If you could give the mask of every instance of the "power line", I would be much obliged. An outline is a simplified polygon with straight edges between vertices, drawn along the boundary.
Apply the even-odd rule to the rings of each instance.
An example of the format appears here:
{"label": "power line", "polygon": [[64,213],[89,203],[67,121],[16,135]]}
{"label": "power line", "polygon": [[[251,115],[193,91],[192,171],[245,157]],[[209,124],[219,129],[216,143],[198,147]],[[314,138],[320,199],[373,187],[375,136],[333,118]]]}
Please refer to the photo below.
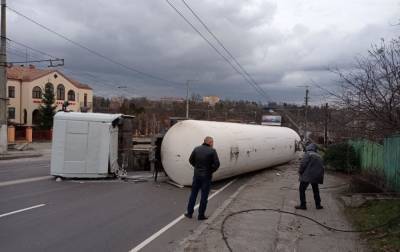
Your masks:
{"label": "power line", "polygon": [[[47,62],[50,60],[44,60],[37,56],[40,54],[51,57],[55,59],[59,59],[56,57],[40,50],[31,47],[27,45],[20,42],[18,42],[9,38],[6,38],[8,47],[8,53],[18,56],[22,58],[27,59],[27,57],[32,58],[37,60],[29,60],[22,62],[11,62],[15,64],[22,63],[40,63]],[[102,85],[104,87],[114,87],[116,86],[111,83],[107,83],[100,81],[99,82],[100,78],[99,78],[93,74],[91,74],[88,72],[79,72],[88,76],[98,84]],[[36,55],[30,54],[28,54],[13,44],[19,45],[20,46],[32,50],[30,51],[38,52],[34,54]],[[76,72],[72,70],[64,67],[62,67],[66,70],[70,72]],[[9,42],[13,42],[14,44],[11,43]]]}
{"label": "power line", "polygon": [[40,54],[35,54],[29,53],[28,55],[27,51],[22,51],[21,48],[18,47],[8,42],[7,43],[7,51],[9,52],[13,52],[14,50],[14,55],[18,55],[24,58],[27,58],[27,55],[30,58],[37,59],[41,59],[41,57],[37,56]]}
{"label": "power line", "polygon": [[7,50],[7,54],[13,54],[11,55],[17,56],[21,58],[26,58],[26,56],[14,51],[11,51]]}
{"label": "power line", "polygon": [[[44,59],[40,57],[36,57],[28,54],[27,47],[25,52],[21,51],[20,48],[16,47],[15,45],[10,43],[11,39],[7,39],[6,44],[7,49],[6,47],[7,52],[25,59],[24,61],[16,61],[0,62],[0,64],[6,64],[4,65],[15,64],[42,63],[47,62],[49,63],[48,67],[54,67],[64,65],[64,59],[57,58],[49,59]],[[37,50],[30,47],[28,47],[34,50]],[[33,58],[34,60],[29,59],[29,58]]]}
{"label": "power line", "polygon": [[4,66],[8,66],[10,64],[16,64],[33,63],[39,63],[50,62],[49,68],[50,67],[60,66],[58,64],[62,65],[63,64],[64,64],[63,60],[59,60],[62,62],[55,65],[52,63],[55,61],[59,61],[57,60],[48,59],[45,59],[41,60],[27,60],[23,61],[7,62],[0,62],[0,64]]}
{"label": "power line", "polygon": [[188,23],[192,28],[193,29],[211,46],[225,61],[240,75],[252,86],[253,86],[256,90],[260,95],[260,92],[256,86],[248,80],[246,76],[235,67],[230,60],[219,51],[203,34],[186,18],[172,3],[167,0],[166,0],[169,5]]}
{"label": "power line", "polygon": [[51,33],[52,33],[76,46],[89,52],[101,58],[114,64],[124,68],[137,74],[151,78],[157,80],[169,83],[180,84],[178,85],[183,85],[183,83],[172,81],[159,77],[155,75],[144,72],[137,69],[129,66],[125,64],[121,63],[94,50],[61,34],[61,33],[55,31],[25,15],[18,11],[8,6],[7,7],[8,9],[16,14],[37,25]]}
{"label": "power line", "polygon": [[[21,57],[22,58],[26,58],[26,52],[21,52],[23,51],[17,49],[20,49],[14,45],[15,44],[29,49],[35,52],[37,52],[41,54],[55,58],[58,58],[54,56],[42,51],[31,47],[27,45],[20,42],[18,42],[9,38],[6,38],[9,46],[10,47],[17,48],[15,49],[18,53],[19,51],[19,54],[15,53],[15,55],[17,55]],[[95,80],[96,83],[101,85],[105,87],[107,86],[110,87],[114,87],[116,86],[111,83],[106,83],[101,81],[100,82],[98,77],[92,74],[90,74],[87,72],[83,73],[91,77],[92,81]],[[33,57],[39,60],[34,62],[44,62],[38,57]],[[32,58],[32,54],[28,55]],[[11,42],[15,43],[14,44],[9,43]],[[14,62],[12,63],[16,63],[18,62]],[[17,63],[21,63],[23,62],[19,62]],[[63,68],[67,70],[65,67]],[[70,71],[72,71],[71,68]]]}
{"label": "power line", "polygon": [[[246,81],[262,96],[268,101],[270,101],[269,97],[261,87],[259,87],[258,83],[254,80],[229,51],[223,44],[211,31],[208,27],[201,19],[186,2],[182,0],[183,2],[196,18],[204,27],[214,38],[220,45],[225,51],[234,61],[245,74],[241,73],[242,72],[238,73],[243,76]],[[166,0],[169,5],[199,34],[202,38],[206,40],[208,44],[216,50],[234,69],[238,72],[238,71],[228,59],[219,52],[211,42],[205,38],[203,34],[196,28],[194,26],[174,5],[167,0]],[[298,129],[301,129],[298,125],[291,117],[283,108],[282,112],[294,126]],[[250,79],[251,81],[247,80]]]}
{"label": "power line", "polygon": [[[117,83],[119,82],[113,83],[109,80],[100,76],[87,71],[83,71],[79,70],[79,71],[63,66],[62,68],[71,74],[75,76],[75,78],[80,79],[85,79],[85,83],[87,81],[94,84],[99,84],[104,87],[105,87],[122,88],[117,86],[121,86],[121,85]],[[131,90],[138,90],[134,86],[129,83],[126,86],[127,91],[126,92],[131,95],[135,94],[135,93],[139,95],[141,93]],[[169,86],[169,87],[178,89],[180,90],[181,88],[174,86]],[[84,75],[87,77],[82,77]]]}
{"label": "power line", "polygon": [[99,84],[105,87],[105,86],[110,87],[116,87],[114,84],[110,83],[109,82],[109,81],[98,77],[98,76],[95,75],[85,71],[77,71],[67,68],[64,67],[64,70],[66,70],[69,72],[70,72],[78,77],[84,75],[88,76],[93,82],[93,79],[96,84]]}
{"label": "power line", "polygon": [[235,67],[230,60],[219,51],[203,34],[186,18],[172,3],[168,0],[165,1],[174,9],[176,13],[182,17],[185,21],[187,23],[210,45],[227,63],[240,75],[262,96],[263,96],[260,92],[259,87],[255,86],[252,82],[248,80],[248,77],[247,77]]}
{"label": "power line", "polygon": [[267,100],[270,100],[268,95],[265,92],[259,85],[252,77],[236,59],[232,54],[221,41],[209,28],[205,23],[193,9],[189,6],[185,0],[181,0],[184,4],[198,21],[200,22],[207,31],[217,42],[232,59],[239,67],[243,72],[251,81],[254,85],[256,85],[259,89],[264,95]]}
{"label": "power line", "polygon": [[7,50],[7,52],[17,56],[19,56],[23,58],[26,58],[26,53],[21,51],[14,48],[8,47]]}
{"label": "power line", "polygon": [[23,47],[29,49],[33,51],[49,57],[51,58],[58,59],[58,57],[56,57],[40,50],[33,48],[27,45],[20,42],[18,42],[9,38],[6,38],[6,40],[7,40]]}

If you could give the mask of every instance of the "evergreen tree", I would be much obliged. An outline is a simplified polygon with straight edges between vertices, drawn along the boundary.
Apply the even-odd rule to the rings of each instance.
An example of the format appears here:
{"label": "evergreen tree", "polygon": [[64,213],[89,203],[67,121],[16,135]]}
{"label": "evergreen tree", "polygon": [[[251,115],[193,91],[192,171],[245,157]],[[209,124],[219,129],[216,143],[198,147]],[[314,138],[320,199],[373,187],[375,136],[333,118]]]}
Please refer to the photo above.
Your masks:
{"label": "evergreen tree", "polygon": [[54,90],[51,84],[45,86],[45,91],[42,98],[42,104],[41,104],[39,109],[40,115],[40,127],[44,129],[51,129],[53,126],[53,119],[55,112],[56,106],[54,105],[55,99],[54,94]]}

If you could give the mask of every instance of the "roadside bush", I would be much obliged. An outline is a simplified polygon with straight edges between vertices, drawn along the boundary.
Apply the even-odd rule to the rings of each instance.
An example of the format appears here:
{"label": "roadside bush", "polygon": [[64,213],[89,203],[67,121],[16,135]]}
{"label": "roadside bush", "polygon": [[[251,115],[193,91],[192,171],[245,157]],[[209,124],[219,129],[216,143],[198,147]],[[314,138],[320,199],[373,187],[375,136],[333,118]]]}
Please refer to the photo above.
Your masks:
{"label": "roadside bush", "polygon": [[323,157],[326,165],[331,168],[338,171],[350,172],[354,172],[359,170],[359,164],[357,155],[353,147],[347,143],[339,143],[341,144],[336,144],[328,146]]}

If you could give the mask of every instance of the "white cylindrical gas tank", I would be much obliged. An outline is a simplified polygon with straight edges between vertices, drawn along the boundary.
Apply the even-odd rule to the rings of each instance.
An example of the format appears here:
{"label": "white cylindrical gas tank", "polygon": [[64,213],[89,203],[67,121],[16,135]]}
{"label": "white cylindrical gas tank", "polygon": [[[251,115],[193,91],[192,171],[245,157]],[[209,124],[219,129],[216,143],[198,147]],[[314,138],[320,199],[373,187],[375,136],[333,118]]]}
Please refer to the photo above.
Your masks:
{"label": "white cylindrical gas tank", "polygon": [[191,185],[194,169],[188,161],[191,153],[195,147],[202,144],[205,137],[210,136],[214,138],[214,147],[218,154],[221,164],[219,169],[213,175],[213,181],[219,180],[240,174],[249,172],[288,162],[296,157],[296,143],[300,141],[299,135],[290,128],[273,126],[250,125],[246,124],[219,122],[190,120],[186,120],[177,123],[168,130],[163,140],[161,148],[161,155],[162,163],[166,172],[170,179],[181,185]]}

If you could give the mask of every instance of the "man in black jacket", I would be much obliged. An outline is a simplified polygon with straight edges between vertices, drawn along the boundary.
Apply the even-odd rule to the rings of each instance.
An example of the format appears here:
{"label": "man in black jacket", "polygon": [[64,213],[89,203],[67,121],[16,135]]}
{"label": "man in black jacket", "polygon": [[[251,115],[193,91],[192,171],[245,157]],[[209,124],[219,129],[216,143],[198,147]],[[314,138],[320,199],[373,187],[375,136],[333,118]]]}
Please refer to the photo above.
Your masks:
{"label": "man in black jacket", "polygon": [[305,210],[307,209],[306,204],[306,194],[305,194],[307,187],[311,184],[313,191],[315,203],[317,209],[324,209],[321,205],[321,201],[319,191],[319,184],[323,184],[324,172],[323,162],[321,157],[317,152],[317,146],[312,143],[306,146],[306,152],[304,155],[299,168],[300,184],[299,188],[300,198],[300,205],[294,207],[297,209],[301,209]]}
{"label": "man in black jacket", "polygon": [[212,177],[212,174],[219,168],[220,164],[218,156],[216,151],[213,147],[213,138],[208,136],[204,140],[203,144],[195,148],[191,154],[189,161],[192,166],[194,166],[194,173],[191,192],[187,208],[187,212],[184,214],[188,218],[192,218],[193,213],[195,204],[199,190],[201,190],[201,197],[199,211],[198,220],[203,220],[207,219],[205,212],[208,200],[208,196],[210,189]]}

